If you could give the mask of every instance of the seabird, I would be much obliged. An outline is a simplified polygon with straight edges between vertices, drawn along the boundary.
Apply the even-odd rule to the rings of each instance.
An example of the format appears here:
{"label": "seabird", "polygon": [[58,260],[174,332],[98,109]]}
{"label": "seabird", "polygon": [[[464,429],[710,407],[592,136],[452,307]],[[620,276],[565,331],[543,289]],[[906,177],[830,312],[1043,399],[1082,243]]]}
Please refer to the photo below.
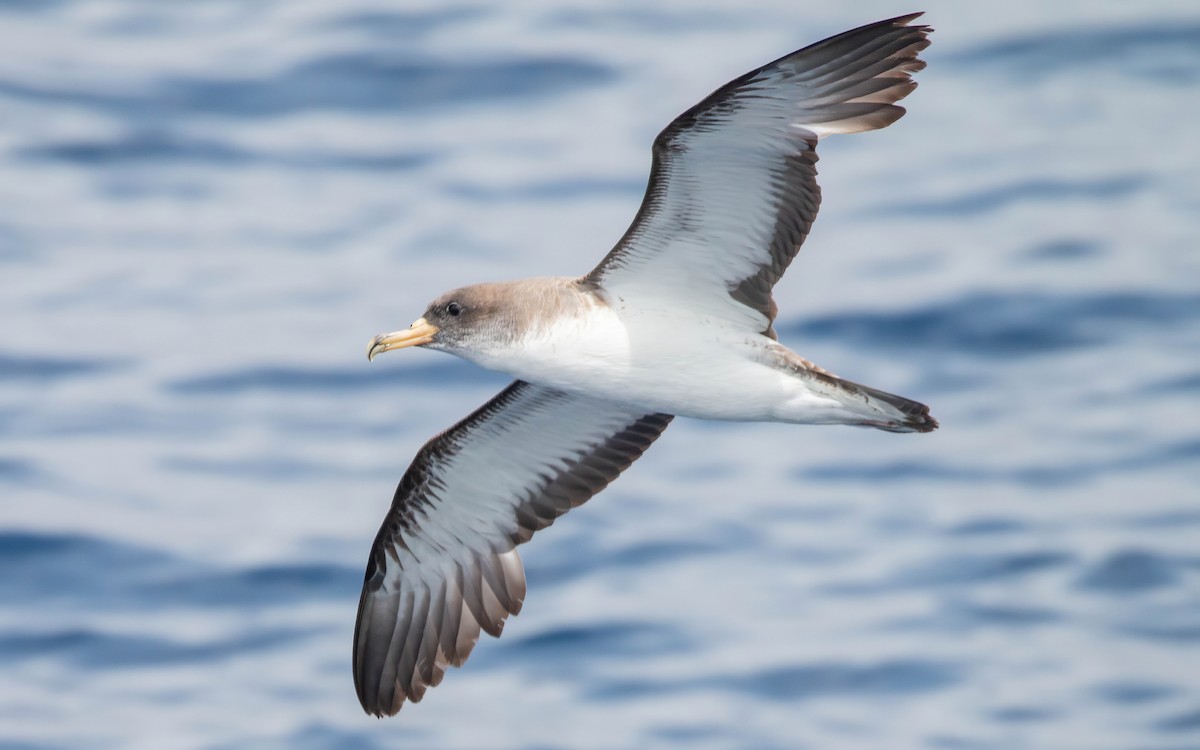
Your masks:
{"label": "seabird", "polygon": [[657,136],[645,199],[627,232],[594,270],[579,278],[540,278],[468,286],[440,295],[408,329],[374,337],[367,356],[411,345],[444,351],[517,378],[489,402],[424,445],[402,477],[368,560],[354,640],[353,673],[358,697],[367,713],[390,716],[440,682],[448,665],[462,666],[482,631],[498,637],[508,615],[519,612],[527,589],[516,547],[607,486],[657,439],[676,415],[705,419],[869,426],[895,432],[930,432],[939,426],[923,404],[835,377],[779,343],[773,325],[777,310],[770,291],[794,258],[817,214],[816,146],[823,136],[884,128],[905,114],[896,103],[913,91],[930,27],[910,24],[919,13],[865,25],[797,51],[735,79],[680,115]]}

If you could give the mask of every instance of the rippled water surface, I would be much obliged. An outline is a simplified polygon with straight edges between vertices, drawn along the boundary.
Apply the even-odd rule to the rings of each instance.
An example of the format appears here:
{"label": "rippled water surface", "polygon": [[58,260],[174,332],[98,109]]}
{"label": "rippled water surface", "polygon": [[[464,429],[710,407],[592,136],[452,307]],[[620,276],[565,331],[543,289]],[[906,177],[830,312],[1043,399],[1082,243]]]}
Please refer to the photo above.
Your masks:
{"label": "rippled water surface", "polygon": [[907,117],[885,131],[825,141],[820,165],[826,205],[803,254],[778,290],[781,339],[838,374],[928,402],[944,426],[927,437],[830,428],[676,422],[650,454],[608,491],[523,548],[530,589],[524,612],[419,704],[384,722],[363,716],[350,683],[349,652],[362,566],[397,479],[418,447],[508,381],[441,354],[414,350],[366,364],[368,337],[408,324],[436,292],[468,281],[587,271],[621,234],[640,201],[654,133],[725,79],[833,32],[913,9],[888,3],[502,3],[0,0],[0,748],[1114,748],[1200,748],[1200,490],[1200,8],[1191,2],[927,3],[936,34]]}

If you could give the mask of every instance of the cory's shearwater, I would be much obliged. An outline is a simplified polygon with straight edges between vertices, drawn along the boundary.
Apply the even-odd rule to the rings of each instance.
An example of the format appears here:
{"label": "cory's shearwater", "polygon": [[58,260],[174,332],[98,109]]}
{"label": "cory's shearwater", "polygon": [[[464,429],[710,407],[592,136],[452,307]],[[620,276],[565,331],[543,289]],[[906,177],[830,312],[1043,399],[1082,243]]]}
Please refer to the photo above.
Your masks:
{"label": "cory's shearwater", "polygon": [[905,113],[896,103],[913,91],[930,27],[910,24],[920,13],[863,26],[794,52],[728,83],[671,122],[654,140],[652,167],[643,203],[627,232],[595,269],[579,278],[540,278],[463,287],[439,296],[408,329],[375,337],[368,355],[411,345],[444,351],[518,378],[491,401],[423,446],[402,478],[368,561],[354,643],[353,672],[360,703],[372,715],[393,714],[466,660],[481,631],[498,637],[507,616],[520,611],[526,579],[515,547],[603,489],[648,448],[676,415],[707,419],[867,426],[895,432],[928,432],[938,427],[926,405],[841,379],[779,344],[773,326],[776,310],[771,291],[803,243],[819,207],[816,146],[823,136],[884,128]]}

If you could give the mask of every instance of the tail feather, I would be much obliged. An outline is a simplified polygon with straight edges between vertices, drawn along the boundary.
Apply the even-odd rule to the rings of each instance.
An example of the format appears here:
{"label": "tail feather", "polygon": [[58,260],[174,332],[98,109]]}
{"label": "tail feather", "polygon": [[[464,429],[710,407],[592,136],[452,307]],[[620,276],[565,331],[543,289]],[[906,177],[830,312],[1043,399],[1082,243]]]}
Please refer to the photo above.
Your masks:
{"label": "tail feather", "polygon": [[809,388],[837,401],[844,409],[835,422],[870,427],[893,432],[931,432],[939,427],[938,421],[930,415],[928,406],[913,400],[843,379],[805,359],[777,343],[770,349],[774,358],[773,365],[804,380]]}
{"label": "tail feather", "polygon": [[938,421],[930,415],[928,406],[913,400],[841,379],[840,383],[844,386],[862,393],[868,400],[885,405],[897,413],[898,420],[865,421],[863,425],[893,432],[931,432],[939,427]]}

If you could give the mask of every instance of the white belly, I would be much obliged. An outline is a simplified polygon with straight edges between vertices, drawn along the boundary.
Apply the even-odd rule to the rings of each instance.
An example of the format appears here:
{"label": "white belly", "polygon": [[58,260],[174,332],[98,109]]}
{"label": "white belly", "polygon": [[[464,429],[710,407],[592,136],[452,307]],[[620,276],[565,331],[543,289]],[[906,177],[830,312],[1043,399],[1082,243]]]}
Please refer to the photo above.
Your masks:
{"label": "white belly", "polygon": [[734,330],[728,323],[659,311],[616,310],[598,304],[585,316],[569,318],[526,337],[519,348],[476,354],[471,358],[484,366],[533,383],[637,406],[647,411],[718,420],[765,420],[788,419],[779,410],[798,395],[799,380],[764,363],[761,351],[772,342],[761,335]]}

